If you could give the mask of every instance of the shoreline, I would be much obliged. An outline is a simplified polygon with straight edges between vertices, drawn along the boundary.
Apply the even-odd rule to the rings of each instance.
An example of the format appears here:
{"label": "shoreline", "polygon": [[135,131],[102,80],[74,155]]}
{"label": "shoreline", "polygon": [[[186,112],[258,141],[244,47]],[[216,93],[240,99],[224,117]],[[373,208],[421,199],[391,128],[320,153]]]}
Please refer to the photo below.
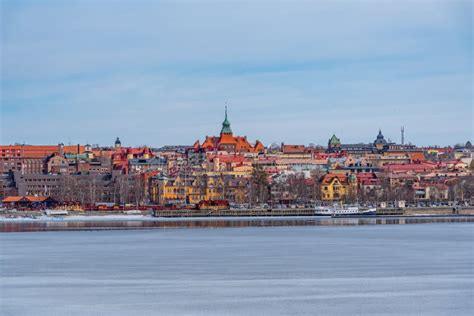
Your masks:
{"label": "shoreline", "polygon": [[[156,212],[150,211],[139,211],[133,214],[127,214],[122,211],[89,211],[85,212],[75,211],[71,211],[66,215],[46,215],[44,210],[40,211],[2,211],[0,214],[0,222],[49,221],[136,221],[183,220],[235,219],[259,219],[263,218],[267,219],[316,218],[331,218],[331,216],[320,216],[314,215],[314,209],[275,209],[271,210],[253,209],[241,209],[239,210],[231,209],[229,210],[206,211],[184,210],[164,210]],[[474,216],[474,207],[469,207],[461,208],[454,213],[451,207],[445,208],[415,208],[393,209],[377,209],[377,215],[366,216],[362,215],[354,215],[335,217],[336,218],[392,218],[439,217]]]}
{"label": "shoreline", "polygon": [[474,214],[423,214],[401,215],[374,215],[372,216],[358,215],[336,216],[338,217],[311,215],[295,215],[283,216],[279,215],[259,216],[203,216],[185,217],[181,216],[175,217],[157,217],[150,215],[131,215],[119,214],[97,215],[82,215],[54,216],[41,215],[33,217],[27,216],[6,217],[0,215],[0,223],[44,222],[99,222],[118,221],[153,222],[196,221],[219,221],[258,220],[325,220],[332,219],[336,220],[353,219],[362,219],[366,220],[375,219],[391,219],[444,218],[473,218],[474,222]]}
{"label": "shoreline", "polygon": [[469,215],[427,216],[381,216],[359,217],[334,217],[311,216],[249,217],[211,217],[189,218],[169,218],[139,217],[135,215],[134,219],[126,217],[109,217],[103,216],[99,217],[87,216],[83,217],[77,216],[73,218],[51,218],[45,217],[34,219],[0,219],[0,233],[64,231],[89,231],[122,230],[142,230],[189,229],[248,228],[305,226],[322,227],[363,226],[375,226],[386,225],[391,226],[421,224],[474,224],[474,216]]}

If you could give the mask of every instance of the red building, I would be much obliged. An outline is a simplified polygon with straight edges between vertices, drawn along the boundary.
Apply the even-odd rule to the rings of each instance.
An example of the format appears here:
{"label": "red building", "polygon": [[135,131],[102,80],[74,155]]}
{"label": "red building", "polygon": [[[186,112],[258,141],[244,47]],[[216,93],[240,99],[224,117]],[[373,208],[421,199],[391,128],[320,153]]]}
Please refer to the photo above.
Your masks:
{"label": "red building", "polygon": [[226,107],[225,116],[225,120],[223,121],[220,136],[206,136],[206,138],[201,145],[198,139],[193,146],[196,151],[201,149],[207,151],[226,151],[231,153],[240,152],[257,153],[264,152],[264,146],[258,139],[254,145],[249,143],[246,136],[234,136],[230,126],[230,123],[227,118],[227,109]]}

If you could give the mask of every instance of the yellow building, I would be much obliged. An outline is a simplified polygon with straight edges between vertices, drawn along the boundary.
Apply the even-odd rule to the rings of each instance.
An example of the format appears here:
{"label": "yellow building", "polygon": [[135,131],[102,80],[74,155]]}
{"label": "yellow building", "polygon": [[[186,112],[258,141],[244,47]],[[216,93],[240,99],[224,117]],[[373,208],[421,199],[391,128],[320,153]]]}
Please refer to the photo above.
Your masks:
{"label": "yellow building", "polygon": [[354,194],[357,190],[357,180],[356,176],[352,174],[348,176],[341,174],[327,174],[322,178],[320,187],[321,193],[321,199],[324,201],[339,201],[344,200]]}
{"label": "yellow building", "polygon": [[236,192],[236,186],[231,186],[227,187],[223,176],[213,176],[201,175],[186,177],[178,176],[174,178],[161,177],[153,179],[150,183],[150,200],[154,203],[162,205],[169,203],[185,203],[196,204],[203,200],[221,200],[226,198],[227,193],[231,196],[242,196],[241,192]]}

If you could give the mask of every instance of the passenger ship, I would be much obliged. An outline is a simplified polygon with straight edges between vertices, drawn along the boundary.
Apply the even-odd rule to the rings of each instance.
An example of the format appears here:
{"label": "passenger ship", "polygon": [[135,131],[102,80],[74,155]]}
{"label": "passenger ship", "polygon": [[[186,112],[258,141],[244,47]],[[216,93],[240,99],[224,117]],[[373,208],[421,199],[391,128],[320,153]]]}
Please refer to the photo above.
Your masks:
{"label": "passenger ship", "polygon": [[316,206],[315,209],[315,216],[330,216],[334,217],[351,216],[376,216],[376,208],[370,208],[366,210],[362,210],[357,207],[328,207]]}

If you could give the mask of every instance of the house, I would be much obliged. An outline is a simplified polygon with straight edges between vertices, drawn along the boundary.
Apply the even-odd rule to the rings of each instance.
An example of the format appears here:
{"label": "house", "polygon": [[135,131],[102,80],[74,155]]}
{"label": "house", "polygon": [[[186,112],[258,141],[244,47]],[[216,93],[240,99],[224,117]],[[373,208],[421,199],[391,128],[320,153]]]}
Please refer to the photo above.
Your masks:
{"label": "house", "polygon": [[424,201],[444,201],[448,199],[448,186],[442,183],[416,183],[413,185],[413,189],[415,192],[415,200]]}
{"label": "house", "polygon": [[55,205],[58,202],[52,198],[48,196],[8,196],[2,200],[3,205],[13,208],[31,208],[50,207]]}
{"label": "house", "polygon": [[357,191],[357,177],[352,174],[348,175],[328,173],[320,179],[321,200],[326,201],[338,201],[343,200]]}

